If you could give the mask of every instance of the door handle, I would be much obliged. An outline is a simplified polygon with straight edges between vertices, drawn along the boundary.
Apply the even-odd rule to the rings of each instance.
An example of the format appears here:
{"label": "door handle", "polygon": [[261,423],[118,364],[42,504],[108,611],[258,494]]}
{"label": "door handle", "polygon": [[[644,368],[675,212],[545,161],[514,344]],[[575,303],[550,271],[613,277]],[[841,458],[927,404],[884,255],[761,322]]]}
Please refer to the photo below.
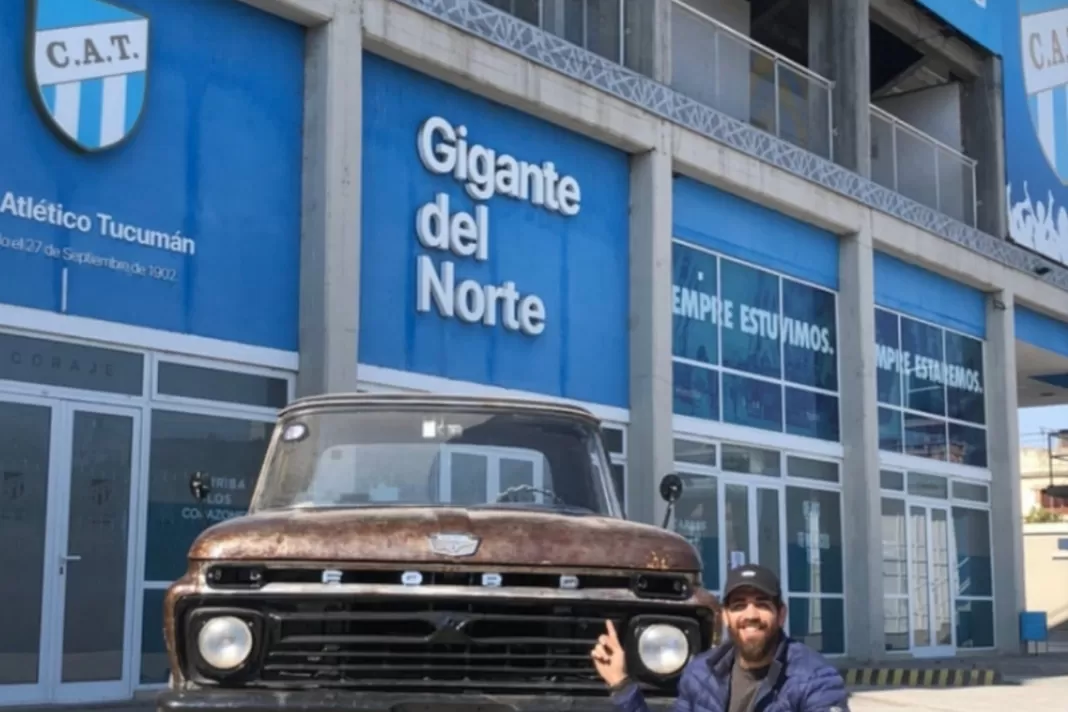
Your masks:
{"label": "door handle", "polygon": [[66,555],[60,558],[65,562],[70,562],[79,561],[82,559],[81,555]]}

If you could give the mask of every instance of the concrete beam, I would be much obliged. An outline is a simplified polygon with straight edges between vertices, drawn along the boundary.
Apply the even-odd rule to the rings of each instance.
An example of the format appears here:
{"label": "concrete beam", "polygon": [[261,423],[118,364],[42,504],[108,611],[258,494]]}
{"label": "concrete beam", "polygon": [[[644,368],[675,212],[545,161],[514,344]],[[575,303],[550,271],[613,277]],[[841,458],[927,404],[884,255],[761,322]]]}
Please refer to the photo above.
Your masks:
{"label": "concrete beam", "polygon": [[963,41],[944,34],[939,23],[917,7],[902,0],[870,0],[870,19],[878,24],[915,48],[927,54],[932,54],[944,60],[957,75],[964,79],[980,76],[982,72],[982,56]]}
{"label": "concrete beam", "polygon": [[300,369],[297,380],[298,396],[357,389],[359,314],[359,292],[361,201],[362,88],[361,5],[358,0],[348,0],[328,22],[309,29],[306,40],[302,226],[300,264]]}
{"label": "concrete beam", "polygon": [[247,4],[260,10],[308,27],[314,27],[330,21],[341,7],[359,4],[360,0],[241,0]]}

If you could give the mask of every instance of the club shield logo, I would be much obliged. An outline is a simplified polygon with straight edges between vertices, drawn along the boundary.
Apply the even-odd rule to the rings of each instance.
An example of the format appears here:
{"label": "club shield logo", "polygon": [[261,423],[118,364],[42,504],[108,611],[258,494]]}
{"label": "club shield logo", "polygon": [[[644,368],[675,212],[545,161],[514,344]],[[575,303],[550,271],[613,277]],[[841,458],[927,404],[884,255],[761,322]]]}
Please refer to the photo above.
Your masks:
{"label": "club shield logo", "polygon": [[59,138],[76,150],[89,153],[104,151],[122,144],[135,130],[144,111],[149,67],[149,19],[144,15],[103,0],[28,0],[26,58],[29,87],[42,118]]}

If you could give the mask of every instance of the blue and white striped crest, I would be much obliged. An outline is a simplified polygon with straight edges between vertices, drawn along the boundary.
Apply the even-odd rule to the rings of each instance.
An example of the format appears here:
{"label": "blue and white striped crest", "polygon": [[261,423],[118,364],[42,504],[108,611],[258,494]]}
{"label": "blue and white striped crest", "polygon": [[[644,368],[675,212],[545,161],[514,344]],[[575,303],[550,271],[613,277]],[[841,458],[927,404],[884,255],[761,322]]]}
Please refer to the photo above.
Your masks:
{"label": "blue and white striped crest", "polygon": [[[1047,161],[1062,182],[1068,183],[1068,0],[1020,0],[1020,26],[1021,58],[1024,84],[1033,125]],[[1007,149],[1012,151],[1011,137]]]}
{"label": "blue and white striped crest", "polygon": [[62,139],[84,151],[94,152],[114,147],[126,139],[136,126],[144,108],[149,57],[149,19],[143,15],[102,0],[29,0],[32,32],[32,83],[37,89],[37,103],[45,119]]}

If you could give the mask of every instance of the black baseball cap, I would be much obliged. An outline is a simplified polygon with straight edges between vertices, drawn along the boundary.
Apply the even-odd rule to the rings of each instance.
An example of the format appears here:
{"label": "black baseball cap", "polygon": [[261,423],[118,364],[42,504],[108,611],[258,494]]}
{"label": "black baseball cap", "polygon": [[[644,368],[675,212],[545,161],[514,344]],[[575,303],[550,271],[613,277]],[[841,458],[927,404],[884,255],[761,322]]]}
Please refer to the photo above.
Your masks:
{"label": "black baseball cap", "polygon": [[781,601],[782,595],[781,585],[778,576],[768,568],[755,564],[746,564],[728,571],[723,592],[723,599],[726,603],[732,594],[743,588],[750,588],[766,595],[777,601]]}

